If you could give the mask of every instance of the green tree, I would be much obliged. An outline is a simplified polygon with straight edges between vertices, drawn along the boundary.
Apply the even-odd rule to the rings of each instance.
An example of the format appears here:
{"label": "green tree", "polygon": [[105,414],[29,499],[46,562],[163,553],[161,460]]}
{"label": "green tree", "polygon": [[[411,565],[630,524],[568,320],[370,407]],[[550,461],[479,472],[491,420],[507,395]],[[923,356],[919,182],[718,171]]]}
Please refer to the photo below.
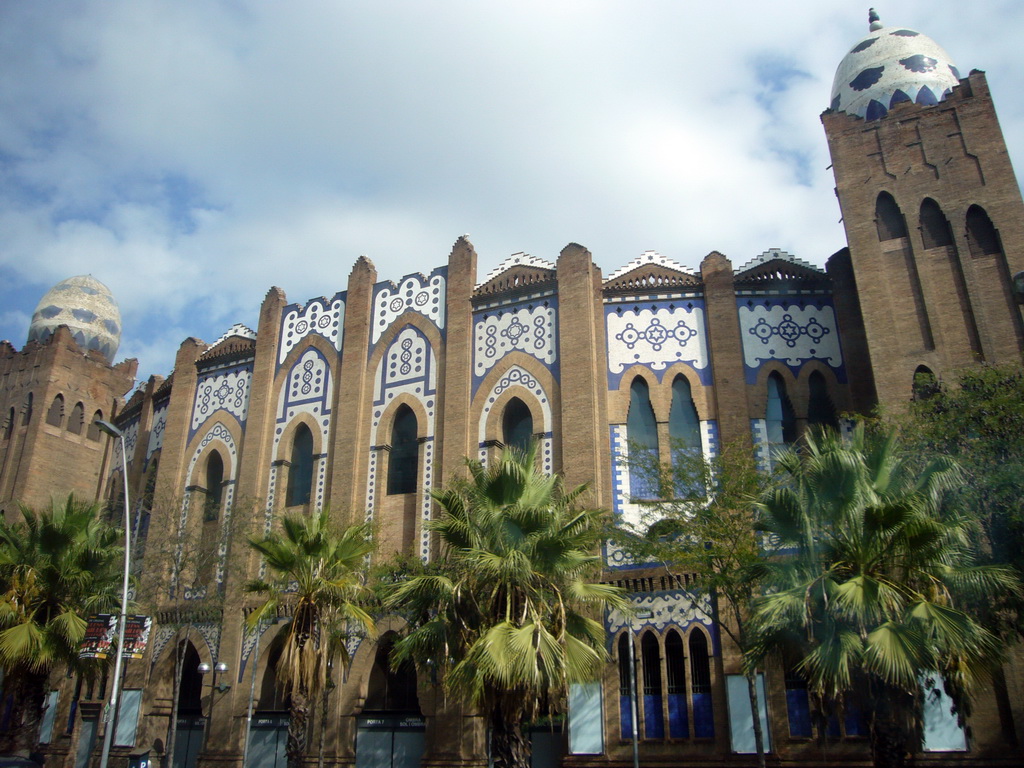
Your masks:
{"label": "green tree", "polygon": [[[616,527],[609,534],[635,562],[656,564],[672,576],[687,575],[696,586],[707,591],[718,604],[718,627],[743,654],[753,647],[749,620],[753,601],[759,593],[759,567],[763,561],[754,526],[756,500],[772,481],[772,476],[759,468],[748,443],[728,444],[713,461],[705,458],[700,451],[674,445],[671,464],[663,464],[649,452],[630,450],[631,469],[638,475],[647,478],[646,487],[656,489],[657,500],[640,500],[643,510],[640,530]],[[753,730],[760,767],[765,765],[764,738],[759,717],[753,718]],[[751,712],[758,712],[756,668],[746,670]]]}
{"label": "green tree", "polygon": [[331,523],[328,510],[309,515],[287,515],[281,519],[281,532],[272,532],[260,540],[250,539],[250,544],[262,557],[271,578],[250,580],[246,587],[248,592],[267,598],[248,618],[250,629],[275,618],[280,608],[290,614],[284,633],[279,675],[289,694],[290,719],[287,750],[289,768],[299,768],[302,764],[308,739],[310,707],[324,691],[335,659],[340,659],[342,668],[350,662],[343,640],[346,632],[375,633],[375,622],[361,604],[369,595],[362,576],[366,560],[373,548],[367,525],[355,525],[339,531]]}
{"label": "green tree", "polygon": [[[952,381],[940,386],[936,383],[927,390],[928,396],[913,402],[907,419],[900,425],[910,447],[919,451],[949,455],[960,464],[967,479],[954,490],[955,501],[964,508],[973,510],[982,524],[984,535],[982,558],[990,562],[1010,565],[1024,574],[1024,368],[1018,364],[1002,366],[977,366],[963,371]],[[1010,619],[1018,631],[1024,631],[1024,602],[992,603],[988,618],[994,625]]]}
{"label": "green tree", "polygon": [[410,620],[410,630],[396,645],[397,664],[405,660],[438,667],[447,689],[483,710],[491,730],[491,752],[495,768],[529,768],[531,748],[522,728],[546,709],[552,710],[563,700],[569,683],[598,679],[606,658],[604,629],[592,616],[607,605],[625,609],[628,603],[619,589],[587,580],[599,574],[602,512],[576,507],[587,487],[563,491],[560,477],[544,475],[536,468],[536,445],[525,452],[509,450],[486,467],[476,460],[466,460],[471,478],[455,480],[433,495],[443,514],[429,525],[444,548],[437,566],[397,584],[385,604],[404,613]]}
{"label": "green tree", "polygon": [[48,675],[59,664],[85,674],[95,674],[97,663],[80,661],[78,654],[89,614],[113,611],[119,606],[123,558],[123,532],[102,521],[99,507],[78,502],[72,496],[43,512],[21,507],[21,519],[12,524],[0,521],[0,667],[4,668],[4,693],[13,694],[16,710],[12,719],[14,726],[4,750],[27,748],[34,739]]}
{"label": "green tree", "polygon": [[955,463],[942,457],[923,463],[902,451],[893,433],[868,436],[861,425],[846,444],[834,431],[814,432],[800,449],[779,455],[783,483],[768,490],[761,498],[761,526],[794,554],[764,562],[766,593],[756,604],[754,646],[748,656],[750,663],[760,662],[772,651],[795,653],[819,713],[853,703],[867,716],[875,766],[902,766],[906,755],[921,749],[922,681],[940,681],[962,716],[968,713],[969,697],[998,655],[999,639],[972,616],[971,606],[992,596],[1020,588],[1010,569],[976,565],[971,540],[974,519],[943,502],[964,477]]}

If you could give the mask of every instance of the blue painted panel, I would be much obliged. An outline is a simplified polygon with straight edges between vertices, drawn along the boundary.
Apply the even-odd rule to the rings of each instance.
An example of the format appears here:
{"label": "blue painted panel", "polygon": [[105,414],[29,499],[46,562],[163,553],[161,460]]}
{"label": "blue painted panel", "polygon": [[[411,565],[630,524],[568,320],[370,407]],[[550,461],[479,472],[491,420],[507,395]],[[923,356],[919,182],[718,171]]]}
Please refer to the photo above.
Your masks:
{"label": "blue painted panel", "polygon": [[715,730],[714,727],[713,706],[711,693],[694,693],[693,698],[694,736],[698,738],[713,738]]}
{"label": "blue painted panel", "polygon": [[643,699],[644,713],[644,732],[645,738],[652,739],[664,739],[664,724],[662,702],[662,697],[653,695],[644,695]]}
{"label": "blue painted panel", "polygon": [[671,738],[689,738],[689,727],[687,707],[685,694],[668,694],[668,701],[669,725],[669,734]]}
{"label": "blue painted panel", "polygon": [[632,739],[633,735],[630,699],[629,695],[620,695],[620,729],[623,739]]}

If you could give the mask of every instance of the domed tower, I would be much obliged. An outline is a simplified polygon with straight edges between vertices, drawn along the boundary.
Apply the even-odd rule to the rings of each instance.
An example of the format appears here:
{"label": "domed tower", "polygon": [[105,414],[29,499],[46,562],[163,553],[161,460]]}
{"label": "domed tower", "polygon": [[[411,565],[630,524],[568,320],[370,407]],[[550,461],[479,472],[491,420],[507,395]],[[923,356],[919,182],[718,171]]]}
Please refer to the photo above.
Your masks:
{"label": "domed tower", "polygon": [[850,49],[838,66],[829,107],[823,117],[849,249],[834,256],[829,271],[849,278],[837,280],[837,289],[859,300],[863,331],[871,365],[863,383],[865,391],[874,390],[881,405],[900,407],[914,395],[914,383],[929,375],[941,377],[971,363],[1017,361],[1024,346],[1024,330],[1011,276],[1024,268],[1024,207],[984,74],[974,70],[963,80],[947,53],[936,42],[915,30],[884,26],[872,8],[868,34]]}
{"label": "domed tower", "polygon": [[73,337],[82,351],[98,351],[108,363],[112,363],[120,343],[121,327],[119,308],[110,291],[104,284],[89,275],[70,277],[58,283],[45,294],[35,309],[28,334],[28,341],[45,342],[60,325],[67,325]]}
{"label": "domed tower", "polygon": [[120,342],[121,326],[119,309],[108,288],[90,276],[77,276],[60,282],[44,295],[33,315],[26,345],[19,353],[8,341],[0,342],[0,513],[15,514],[19,503],[41,508],[72,493],[84,501],[98,500],[104,464],[110,460],[109,440],[93,425],[97,418],[110,420],[122,404],[122,396],[132,388],[137,367],[135,359],[112,364]]}

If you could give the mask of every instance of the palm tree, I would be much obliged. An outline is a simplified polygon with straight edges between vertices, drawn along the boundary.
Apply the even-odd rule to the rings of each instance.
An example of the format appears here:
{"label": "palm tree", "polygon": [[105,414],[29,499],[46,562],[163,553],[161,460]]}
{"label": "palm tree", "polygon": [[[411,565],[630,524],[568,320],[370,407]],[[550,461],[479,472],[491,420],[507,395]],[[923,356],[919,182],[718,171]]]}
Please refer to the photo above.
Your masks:
{"label": "palm tree", "polygon": [[395,646],[396,664],[409,659],[422,666],[432,665],[442,674],[446,688],[485,712],[491,731],[491,750],[494,768],[528,768],[531,750],[522,728],[545,709],[554,709],[564,697],[569,683],[598,679],[606,657],[604,627],[590,616],[606,606],[624,608],[628,604],[619,588],[587,581],[599,571],[598,547],[603,514],[596,510],[575,508],[586,486],[563,492],[560,477],[543,475],[536,467],[536,445],[523,452],[508,450],[491,466],[467,459],[470,478],[457,480],[433,495],[443,512],[430,526],[444,548],[439,564],[396,585],[384,603],[409,617],[411,630]]}
{"label": "palm tree", "polygon": [[367,525],[357,525],[338,531],[331,524],[327,509],[313,515],[287,515],[282,519],[281,532],[272,532],[260,540],[250,539],[250,545],[261,555],[272,578],[251,580],[246,586],[247,592],[266,596],[266,600],[247,618],[251,629],[276,617],[280,608],[291,614],[284,630],[279,676],[289,693],[290,719],[287,750],[289,768],[301,767],[307,741],[310,707],[325,688],[334,659],[339,658],[343,667],[350,662],[342,637],[348,632],[375,634],[375,622],[359,603],[369,596],[362,577],[366,559],[372,550],[370,531]]}
{"label": "palm tree", "polygon": [[6,749],[26,748],[35,731],[49,673],[58,664],[80,672],[95,672],[95,662],[82,662],[77,658],[89,615],[115,609],[119,604],[123,549],[121,532],[102,521],[98,505],[82,504],[70,496],[62,503],[54,503],[50,509],[38,512],[22,506],[21,519],[12,524],[0,520],[0,665],[4,673],[5,693],[13,694],[13,701],[20,710],[11,721],[16,724]]}
{"label": "palm tree", "polygon": [[971,541],[976,521],[968,514],[945,506],[946,493],[963,477],[956,464],[942,457],[923,463],[901,452],[894,434],[869,437],[860,426],[847,444],[833,431],[812,433],[802,448],[778,456],[784,484],[768,489],[760,501],[761,525],[784,548],[795,549],[795,554],[764,563],[768,592],[756,605],[754,644],[747,663],[757,663],[774,650],[801,659],[797,665],[818,708],[819,723],[847,701],[867,714],[873,760],[876,766],[901,766],[907,754],[921,749],[922,680],[940,680],[963,716],[968,712],[970,694],[998,653],[999,641],[971,615],[971,604],[999,591],[1020,589],[1008,569],[974,565]]}

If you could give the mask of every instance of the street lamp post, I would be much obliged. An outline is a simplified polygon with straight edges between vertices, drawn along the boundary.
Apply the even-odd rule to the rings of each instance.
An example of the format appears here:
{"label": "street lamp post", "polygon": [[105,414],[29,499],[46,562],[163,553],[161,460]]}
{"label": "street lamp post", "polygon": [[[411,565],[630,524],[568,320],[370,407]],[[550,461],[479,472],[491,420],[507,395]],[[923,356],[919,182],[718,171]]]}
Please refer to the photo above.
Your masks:
{"label": "street lamp post", "polygon": [[[628,642],[630,677],[630,700],[632,737],[632,755],[634,768],[639,768],[639,755],[638,744],[639,740],[637,671],[635,655],[632,617],[628,625]],[[643,619],[650,619],[654,615],[650,610],[636,612],[636,618]]]}
{"label": "street lamp post", "polygon": [[[213,711],[215,702],[216,690],[222,694],[230,690],[231,684],[217,681],[218,676],[229,672],[229,667],[225,662],[217,661],[212,668],[213,674],[211,684],[211,689],[209,706],[207,712],[207,720],[204,737],[204,746],[208,743],[212,727]],[[197,669],[200,674],[204,676],[210,672],[212,667],[208,664],[204,662],[199,664]]]}
{"label": "street lamp post", "polygon": [[130,536],[128,471],[124,433],[111,423],[103,420],[96,420],[96,426],[110,436],[120,441],[124,489],[124,533],[125,537],[121,608],[118,626],[118,646],[110,701],[105,713],[105,729],[100,768],[108,768],[108,764],[114,729],[114,718],[118,704],[123,661],[122,662],[128,599],[130,564]]}

